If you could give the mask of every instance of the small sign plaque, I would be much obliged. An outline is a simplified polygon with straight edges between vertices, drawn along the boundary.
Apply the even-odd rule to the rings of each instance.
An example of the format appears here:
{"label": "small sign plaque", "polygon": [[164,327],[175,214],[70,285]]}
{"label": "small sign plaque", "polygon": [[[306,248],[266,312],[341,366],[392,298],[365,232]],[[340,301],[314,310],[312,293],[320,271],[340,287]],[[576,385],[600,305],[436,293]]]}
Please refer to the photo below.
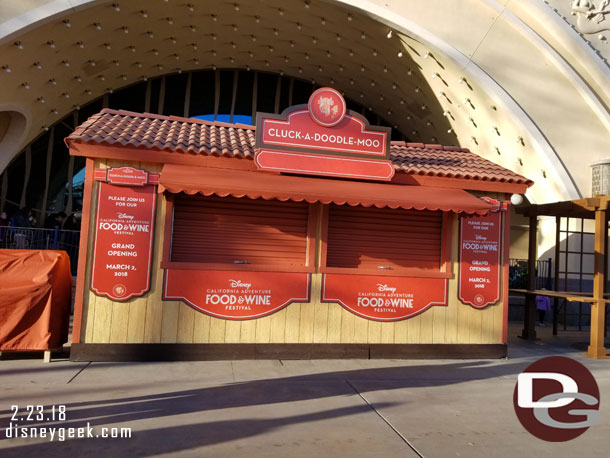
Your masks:
{"label": "small sign plaque", "polygon": [[146,185],[148,182],[148,173],[147,171],[130,167],[121,167],[117,168],[111,168],[107,170],[107,179],[108,183],[119,185],[142,186]]}

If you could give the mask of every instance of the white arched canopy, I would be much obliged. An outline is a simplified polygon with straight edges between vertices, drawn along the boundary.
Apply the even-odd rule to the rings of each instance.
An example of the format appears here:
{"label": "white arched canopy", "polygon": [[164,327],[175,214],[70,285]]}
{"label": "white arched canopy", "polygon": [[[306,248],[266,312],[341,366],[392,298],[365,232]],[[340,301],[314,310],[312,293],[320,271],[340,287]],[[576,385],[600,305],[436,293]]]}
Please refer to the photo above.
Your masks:
{"label": "white arched canopy", "polygon": [[602,82],[608,71],[597,54],[590,52],[581,37],[542,0],[504,2],[476,0],[448,4],[441,0],[393,3],[358,0],[326,1],[244,1],[225,3],[195,1],[189,3],[124,1],[55,1],[21,2],[9,0],[0,5],[0,15],[6,19],[0,26],[0,81],[5,89],[0,96],[0,104],[23,116],[11,116],[10,128],[20,140],[0,150],[0,170],[5,170],[8,164],[47,128],[84,105],[117,89],[161,75],[207,68],[241,68],[287,75],[338,88],[349,98],[362,104],[371,113],[377,113],[415,142],[457,144],[536,181],[527,195],[532,202],[546,202],[590,195],[590,164],[604,157],[610,146],[608,131],[608,89]]}

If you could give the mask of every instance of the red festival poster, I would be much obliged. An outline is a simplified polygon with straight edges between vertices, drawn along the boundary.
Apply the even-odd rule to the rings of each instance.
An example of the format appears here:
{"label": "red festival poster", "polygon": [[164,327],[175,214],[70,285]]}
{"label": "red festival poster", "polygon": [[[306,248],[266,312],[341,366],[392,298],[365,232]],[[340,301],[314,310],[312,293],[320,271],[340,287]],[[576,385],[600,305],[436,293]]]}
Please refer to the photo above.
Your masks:
{"label": "red festival poster", "polygon": [[403,320],[414,316],[435,305],[447,306],[447,280],[436,278],[393,277],[332,274],[324,274],[322,289],[322,302],[337,302],[352,313],[367,319],[385,322]]}
{"label": "red festival poster", "polygon": [[152,185],[136,186],[117,186],[100,181],[99,185],[91,284],[91,288],[96,294],[105,296],[115,301],[125,301],[132,297],[141,295],[149,290],[150,268],[151,262],[156,195],[156,187]]}
{"label": "red festival poster", "polygon": [[460,232],[459,296],[463,303],[471,305],[476,308],[483,308],[488,305],[494,304],[500,299],[501,261],[501,212],[493,212],[486,216],[465,216],[461,217]]}
{"label": "red festival poster", "polygon": [[242,320],[260,318],[276,312],[294,302],[310,302],[310,273],[251,272],[243,271],[208,271],[177,269],[170,268],[165,270],[163,294],[163,300],[180,300],[201,312],[221,319]]}

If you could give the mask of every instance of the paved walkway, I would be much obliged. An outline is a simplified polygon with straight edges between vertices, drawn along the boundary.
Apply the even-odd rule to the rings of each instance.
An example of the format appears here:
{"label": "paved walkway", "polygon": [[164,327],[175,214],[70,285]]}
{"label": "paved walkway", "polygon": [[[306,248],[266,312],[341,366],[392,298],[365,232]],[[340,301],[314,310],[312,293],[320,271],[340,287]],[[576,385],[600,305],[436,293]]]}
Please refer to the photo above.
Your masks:
{"label": "paved walkway", "polygon": [[[106,457],[165,456],[229,458],[356,457],[538,457],[610,457],[610,361],[596,361],[581,357],[578,343],[586,342],[586,334],[569,332],[554,340],[546,328],[541,341],[534,343],[512,339],[507,360],[439,360],[411,361],[387,360],[190,362],[178,363],[73,363],[61,359],[45,365],[40,359],[5,359],[0,362],[0,457]],[[547,355],[565,355],[583,362],[594,374],[601,390],[601,423],[570,443],[545,443],[528,434],[516,420],[512,400],[517,374],[533,361]],[[46,405],[45,417],[51,416],[50,406],[66,405],[66,421],[19,421],[20,426],[75,427],[90,425],[94,434],[102,434],[102,428],[132,428],[132,438],[73,438],[64,440],[5,438],[14,404],[27,414],[27,405]],[[518,334],[518,327],[512,327],[511,335]]]}

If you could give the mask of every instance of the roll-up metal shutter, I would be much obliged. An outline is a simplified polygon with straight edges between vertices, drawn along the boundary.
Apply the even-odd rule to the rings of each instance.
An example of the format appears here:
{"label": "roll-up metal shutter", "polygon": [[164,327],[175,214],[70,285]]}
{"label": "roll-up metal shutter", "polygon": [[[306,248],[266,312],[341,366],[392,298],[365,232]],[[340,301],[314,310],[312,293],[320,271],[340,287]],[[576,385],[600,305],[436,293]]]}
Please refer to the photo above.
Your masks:
{"label": "roll-up metal shutter", "polygon": [[380,275],[386,270],[399,270],[405,268],[428,269],[438,271],[441,266],[441,233],[442,213],[438,211],[419,211],[396,209],[385,209],[331,205],[329,210],[327,244],[327,267],[369,269],[379,269]]}
{"label": "roll-up metal shutter", "polygon": [[307,250],[308,207],[307,203],[228,197],[224,198],[196,196],[180,194],[175,197],[171,257],[172,262],[265,265],[292,267],[305,265]]}

